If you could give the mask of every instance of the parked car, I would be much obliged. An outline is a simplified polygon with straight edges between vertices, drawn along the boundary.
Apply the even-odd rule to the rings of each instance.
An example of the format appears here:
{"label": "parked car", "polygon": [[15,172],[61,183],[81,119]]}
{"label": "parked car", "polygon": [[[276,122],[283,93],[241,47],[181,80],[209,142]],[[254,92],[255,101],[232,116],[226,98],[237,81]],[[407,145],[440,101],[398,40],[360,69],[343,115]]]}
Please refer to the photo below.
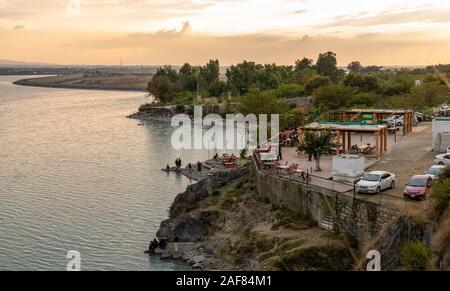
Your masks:
{"label": "parked car", "polygon": [[450,153],[450,144],[446,149],[446,153]]}
{"label": "parked car", "polygon": [[425,200],[427,195],[428,189],[431,187],[432,183],[432,178],[426,175],[416,175],[411,178],[409,182],[405,185],[404,192],[404,197],[408,199],[421,200]]}
{"label": "parked car", "polygon": [[386,189],[393,188],[395,187],[395,183],[396,179],[395,175],[391,173],[382,171],[375,171],[367,174],[357,183],[356,188],[359,193],[372,193],[377,194]]}
{"label": "parked car", "polygon": [[404,125],[404,116],[396,115],[389,117],[387,120],[388,125],[394,127],[392,126],[397,126],[399,127]]}
{"label": "parked car", "polygon": [[435,163],[438,165],[450,165],[450,153],[445,153],[447,154],[442,154],[435,157],[436,158]]}
{"label": "parked car", "polygon": [[429,177],[433,180],[435,180],[439,179],[440,174],[441,174],[446,167],[447,166],[441,165],[437,165],[433,166],[424,174]]}

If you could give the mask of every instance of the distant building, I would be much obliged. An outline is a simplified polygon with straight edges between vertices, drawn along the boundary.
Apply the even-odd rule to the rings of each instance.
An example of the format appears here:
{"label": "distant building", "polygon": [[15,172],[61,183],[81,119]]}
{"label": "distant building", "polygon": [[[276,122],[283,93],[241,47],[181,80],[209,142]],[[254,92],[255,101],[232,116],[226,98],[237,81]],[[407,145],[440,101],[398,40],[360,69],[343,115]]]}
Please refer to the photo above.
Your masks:
{"label": "distant building", "polygon": [[432,139],[433,143],[432,146],[434,151],[439,152],[445,152],[446,148],[450,145],[450,117],[435,117],[433,120],[433,125],[432,132],[433,134]]}

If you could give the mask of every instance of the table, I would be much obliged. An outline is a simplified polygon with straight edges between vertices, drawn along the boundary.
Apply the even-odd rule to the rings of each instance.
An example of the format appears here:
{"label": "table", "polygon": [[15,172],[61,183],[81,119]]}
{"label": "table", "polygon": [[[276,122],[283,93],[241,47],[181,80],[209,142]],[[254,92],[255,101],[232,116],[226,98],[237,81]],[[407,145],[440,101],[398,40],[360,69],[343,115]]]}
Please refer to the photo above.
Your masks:
{"label": "table", "polygon": [[286,174],[289,168],[289,166],[278,166],[277,168],[277,172],[282,174]]}
{"label": "table", "polygon": [[260,153],[260,160],[267,161],[272,161],[277,160],[277,159],[273,153],[269,152],[270,153]]}
{"label": "table", "polygon": [[364,153],[368,154],[366,153],[370,153],[370,149],[371,149],[370,145],[363,145],[357,148],[361,151],[360,152]]}

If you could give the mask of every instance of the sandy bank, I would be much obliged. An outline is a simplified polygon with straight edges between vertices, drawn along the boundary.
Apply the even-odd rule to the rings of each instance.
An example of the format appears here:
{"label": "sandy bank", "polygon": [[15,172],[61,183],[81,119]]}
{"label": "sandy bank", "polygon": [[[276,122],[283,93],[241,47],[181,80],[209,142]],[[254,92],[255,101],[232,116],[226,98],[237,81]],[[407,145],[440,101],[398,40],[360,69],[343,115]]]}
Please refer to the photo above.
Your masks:
{"label": "sandy bank", "polygon": [[147,84],[152,77],[152,74],[129,74],[107,73],[87,73],[83,74],[73,74],[25,79],[14,82],[17,85],[43,87],[57,88],[78,89],[105,90],[112,90],[135,91],[141,92],[146,91]]}

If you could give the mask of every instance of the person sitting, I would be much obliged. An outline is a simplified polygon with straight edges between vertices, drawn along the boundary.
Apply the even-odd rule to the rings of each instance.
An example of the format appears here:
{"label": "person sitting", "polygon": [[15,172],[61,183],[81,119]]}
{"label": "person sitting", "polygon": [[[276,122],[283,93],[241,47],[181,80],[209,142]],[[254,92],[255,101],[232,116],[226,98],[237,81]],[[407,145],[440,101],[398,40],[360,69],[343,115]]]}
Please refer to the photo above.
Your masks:
{"label": "person sitting", "polygon": [[167,248],[167,240],[165,239],[161,239],[159,244],[159,248],[164,250],[165,249]]}

